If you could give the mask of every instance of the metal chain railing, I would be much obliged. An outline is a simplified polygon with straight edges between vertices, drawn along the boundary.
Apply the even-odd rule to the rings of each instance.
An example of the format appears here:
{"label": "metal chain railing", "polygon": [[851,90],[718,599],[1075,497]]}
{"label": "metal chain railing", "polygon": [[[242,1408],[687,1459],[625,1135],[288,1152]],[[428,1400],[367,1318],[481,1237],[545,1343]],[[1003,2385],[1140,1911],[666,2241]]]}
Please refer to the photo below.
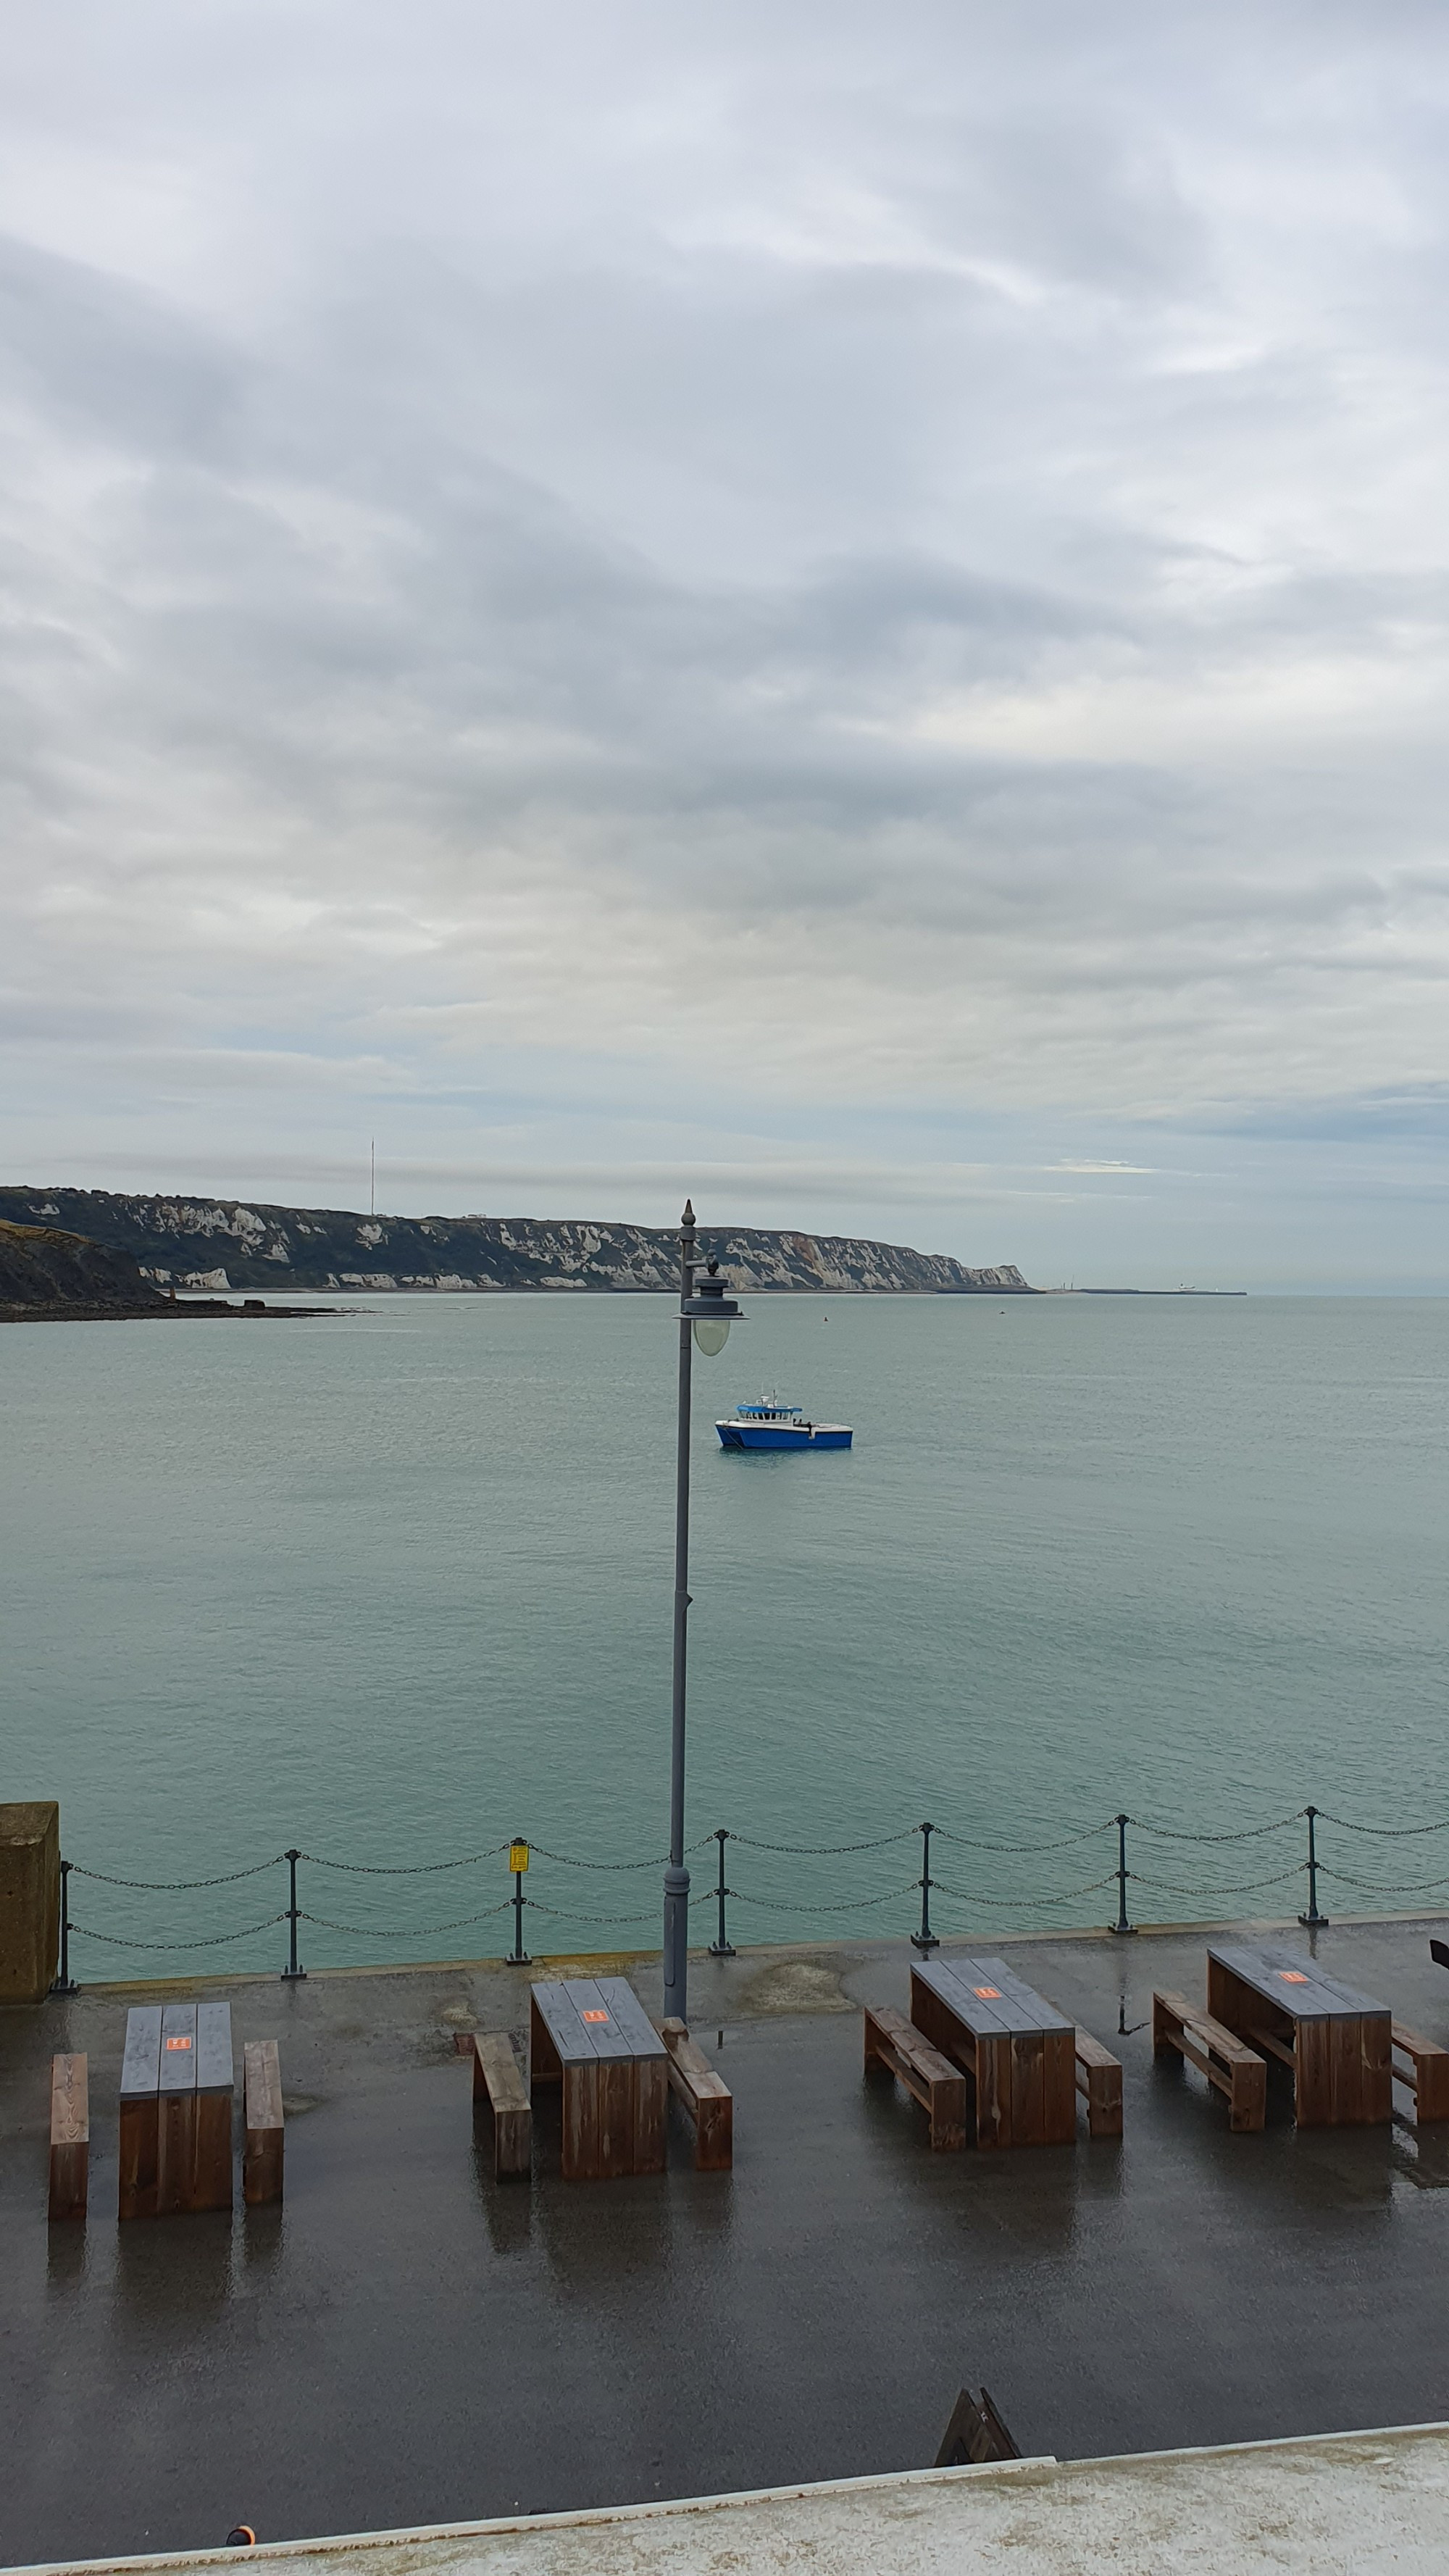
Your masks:
{"label": "metal chain railing", "polygon": [[[1312,1929],[1328,1923],[1318,1904],[1318,1878],[1373,1899],[1449,1894],[1449,1874],[1402,1883],[1363,1879],[1342,1864],[1351,1852],[1324,1863],[1318,1856],[1317,1829],[1395,1839],[1449,1832],[1449,1820],[1406,1827],[1377,1826],[1333,1815],[1310,1804],[1270,1823],[1218,1831],[1189,1830],[1120,1812],[1095,1824],[1031,1843],[990,1839],[929,1823],[834,1845],[794,1845],[719,1828],[689,1847],[691,1855],[717,1844],[717,1882],[698,1893],[717,1909],[713,1956],[733,1956],[726,1905],[747,1907],[757,1933],[773,1922],[798,1935],[809,1926],[888,1909],[898,1924],[901,1899],[920,1893],[920,1920],[909,1939],[921,1953],[939,1946],[930,1918],[933,1895],[978,1914],[1040,1918],[1115,1887],[1118,1907],[1111,1931],[1130,1935],[1128,1889],[1219,1907],[1229,1898],[1262,1894],[1307,1878],[1307,1902],[1298,1919]],[[242,1869],[181,1881],[142,1881],[62,1859],[57,1992],[74,1993],[69,1948],[71,1934],[111,1949],[178,1954],[252,1939],[285,1922],[289,1928],[287,1979],[305,1978],[296,1948],[301,1923],[359,1942],[410,1942],[484,1923],[514,1911],[513,1964],[529,1964],[524,1945],[524,1909],[544,1923],[639,1932],[652,1928],[653,1910],[601,1915],[575,1908],[561,1887],[557,1904],[525,1892],[525,1875],[536,1861],[560,1871],[631,1872],[663,1868],[662,1858],[610,1859],[571,1855],[515,1837],[451,1859],[391,1864],[351,1862],[293,1847]],[[422,1925],[346,1923],[303,1908],[298,1900],[298,1865],[356,1876],[420,1879],[495,1862],[506,1854],[514,1893],[465,1916]],[[262,1875],[284,1863],[290,1872],[287,1906],[233,1932],[186,1931],[166,1940],[83,1925],[70,1916],[71,1878],[147,1896],[205,1892]],[[920,1874],[869,1894],[818,1894],[798,1884],[783,1893],[736,1889],[727,1883],[726,1845],[736,1842],[752,1853],[794,1861],[837,1860],[894,1849],[920,1836]],[[1250,1842],[1306,1824],[1306,1857],[1258,1880],[1199,1885],[1158,1879],[1128,1866],[1128,1836],[1217,1847]],[[939,1880],[931,1870],[932,1839],[993,1858],[1049,1857],[1116,1831],[1117,1863],[1106,1875],[1070,1889],[1001,1892]]]}

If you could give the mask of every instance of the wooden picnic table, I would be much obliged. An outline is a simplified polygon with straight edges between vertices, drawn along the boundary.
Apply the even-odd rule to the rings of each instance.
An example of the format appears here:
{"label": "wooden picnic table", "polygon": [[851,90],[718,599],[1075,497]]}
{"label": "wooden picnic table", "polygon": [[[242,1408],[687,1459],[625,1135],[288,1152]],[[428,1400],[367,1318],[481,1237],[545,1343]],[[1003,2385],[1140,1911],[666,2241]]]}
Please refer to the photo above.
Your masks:
{"label": "wooden picnic table", "polygon": [[665,2164],[669,2061],[663,2040],[624,1978],[613,1978],[541,1982],[531,1987],[531,2087],[558,2082],[562,2088],[562,2172],[566,2179],[605,2179],[663,2171]]}
{"label": "wooden picnic table", "polygon": [[1277,1946],[1253,1947],[1213,1944],[1208,1946],[1208,2010],[1229,2031],[1288,2066],[1294,2075],[1296,2122],[1300,2126],[1364,2125],[1390,2121],[1392,2111],[1392,2015],[1389,2007],[1331,1977],[1308,1953]]}
{"label": "wooden picnic table", "polygon": [[1076,2036],[1074,2024],[1020,1979],[998,1957],[958,1958],[929,1961],[911,1969],[911,2021],[939,2052],[974,2080],[977,2145],[998,2148],[1072,2142],[1076,2133]]}
{"label": "wooden picnic table", "polygon": [[119,2216],[123,2219],[231,2208],[234,2075],[230,2007],[226,2002],[134,2007],[128,2012],[119,2104]]}

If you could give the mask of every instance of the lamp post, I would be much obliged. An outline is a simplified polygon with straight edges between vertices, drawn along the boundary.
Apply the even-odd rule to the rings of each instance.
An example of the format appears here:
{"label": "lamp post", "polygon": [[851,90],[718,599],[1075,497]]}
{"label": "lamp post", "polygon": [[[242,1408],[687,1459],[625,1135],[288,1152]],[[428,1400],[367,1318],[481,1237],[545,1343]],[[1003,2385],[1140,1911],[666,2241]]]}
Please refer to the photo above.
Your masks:
{"label": "lamp post", "polygon": [[697,1345],[703,1357],[715,1356],[725,1348],[731,1322],[740,1319],[742,1309],[726,1295],[726,1284],[712,1259],[696,1294],[695,1269],[696,1230],[692,1204],[687,1201],[681,1221],[675,1578],[673,1613],[673,1676],[669,1858],[664,1877],[663,2012],[687,2022],[687,1974],[689,1874],[684,1864],[684,1808],[688,1579],[690,1417],[692,1345]]}

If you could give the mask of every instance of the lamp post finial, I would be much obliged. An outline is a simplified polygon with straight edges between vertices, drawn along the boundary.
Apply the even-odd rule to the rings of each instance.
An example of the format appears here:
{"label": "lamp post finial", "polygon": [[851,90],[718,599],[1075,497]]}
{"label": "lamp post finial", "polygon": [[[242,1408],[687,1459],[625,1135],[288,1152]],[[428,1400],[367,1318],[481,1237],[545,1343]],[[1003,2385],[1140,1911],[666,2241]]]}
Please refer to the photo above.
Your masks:
{"label": "lamp post finial", "polygon": [[687,1198],[681,1221],[682,1226],[692,1228],[695,1224],[695,1218],[691,1200]]}

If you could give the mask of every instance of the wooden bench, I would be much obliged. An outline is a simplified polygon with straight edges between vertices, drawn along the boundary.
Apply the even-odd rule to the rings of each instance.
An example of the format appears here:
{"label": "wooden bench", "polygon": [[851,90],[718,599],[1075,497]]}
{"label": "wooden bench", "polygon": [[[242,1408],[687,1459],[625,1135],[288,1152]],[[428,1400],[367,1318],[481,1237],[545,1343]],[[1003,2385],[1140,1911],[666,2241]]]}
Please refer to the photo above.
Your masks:
{"label": "wooden bench", "polygon": [[930,2146],[935,2151],[961,2150],[966,2141],[966,2077],[921,2032],[905,2014],[886,2006],[864,2010],[864,2074],[878,2081],[884,2075],[898,2080],[928,2114]]}
{"label": "wooden bench", "polygon": [[1407,2058],[1408,2067],[1393,2063],[1393,2079],[1405,2085],[1415,2095],[1416,2121],[1420,2125],[1449,2119],[1449,2049],[1423,2038],[1395,2019],[1392,2024],[1392,2048],[1395,2059]]}
{"label": "wooden bench", "polygon": [[669,2086],[695,2126],[695,2167],[702,2171],[720,2171],[732,2168],[732,2095],[727,2084],[690,2037],[686,2023],[671,2016],[658,2025],[668,2056]]}
{"label": "wooden bench", "polygon": [[1267,2069],[1264,2059],[1209,2014],[1176,1993],[1154,1991],[1152,2027],[1154,2055],[1172,2048],[1204,2074],[1210,2084],[1228,2099],[1231,2129],[1238,2132],[1261,2131],[1265,2126]]}
{"label": "wooden bench", "polygon": [[244,2117],[243,2204],[253,2206],[280,2201],[283,2196],[284,2150],[284,2116],[277,2040],[269,2039],[244,2044]]}
{"label": "wooden bench", "polygon": [[532,2112],[528,2089],[509,2034],[502,2031],[472,2034],[474,2107],[487,2102],[493,2122],[495,2180],[530,2179],[532,2163]]}
{"label": "wooden bench", "polygon": [[1090,2137],[1096,2138],[1120,2138],[1123,2133],[1122,2064],[1091,2034],[1077,2026],[1075,2032],[1076,2090],[1086,2097]]}
{"label": "wooden bench", "polygon": [[88,2062],[85,2054],[58,2054],[52,2060],[49,2166],[49,2220],[85,2220],[87,2210],[89,2145]]}

